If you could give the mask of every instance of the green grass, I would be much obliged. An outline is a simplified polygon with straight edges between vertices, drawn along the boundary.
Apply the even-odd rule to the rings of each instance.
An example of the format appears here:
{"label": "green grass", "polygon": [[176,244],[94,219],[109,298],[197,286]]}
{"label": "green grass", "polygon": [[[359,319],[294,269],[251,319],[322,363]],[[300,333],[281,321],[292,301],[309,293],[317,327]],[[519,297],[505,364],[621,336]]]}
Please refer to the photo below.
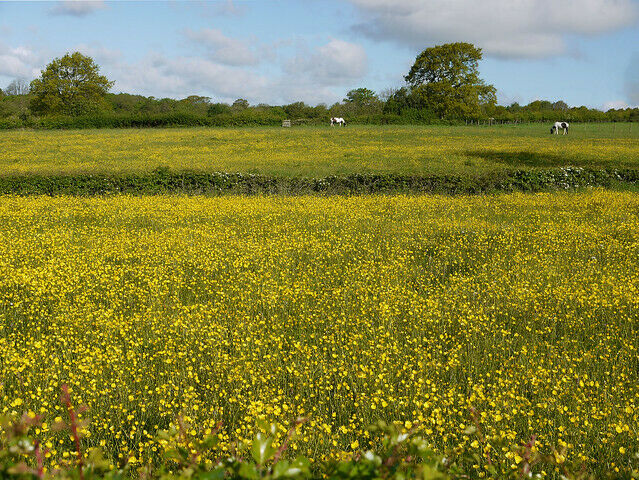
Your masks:
{"label": "green grass", "polygon": [[351,126],[346,128],[314,127],[285,129],[281,128],[203,128],[181,129],[43,131],[8,131],[0,133],[0,169],[3,175],[39,174],[43,175],[147,172],[164,165],[174,171],[184,170],[253,173],[282,176],[319,177],[360,173],[434,174],[466,175],[516,169],[550,168],[568,165],[599,168],[639,168],[639,124],[574,124],[568,136],[551,136],[547,124],[529,124],[525,125],[464,127],[432,126]]}

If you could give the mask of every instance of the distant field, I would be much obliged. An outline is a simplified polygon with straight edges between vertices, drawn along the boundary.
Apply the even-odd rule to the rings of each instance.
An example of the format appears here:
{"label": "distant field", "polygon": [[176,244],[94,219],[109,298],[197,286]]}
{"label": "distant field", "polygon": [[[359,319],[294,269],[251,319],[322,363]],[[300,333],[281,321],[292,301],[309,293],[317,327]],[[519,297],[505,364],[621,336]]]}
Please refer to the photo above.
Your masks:
{"label": "distant field", "polygon": [[284,129],[280,128],[255,128],[227,129],[213,128],[179,129],[49,131],[8,131],[0,133],[0,171],[1,175],[146,172],[163,165],[175,170],[216,171],[316,177],[357,173],[446,174],[462,175],[517,168],[549,168],[566,165],[603,168],[607,167],[632,168],[639,167],[639,124],[574,124],[569,136],[550,136],[548,124],[531,125],[483,127],[407,126],[355,126],[344,128],[316,127]]}
{"label": "distant field", "polygon": [[[70,383],[76,404],[87,404],[91,421],[87,446],[102,445],[110,459],[144,463],[155,460],[162,445],[155,436],[181,413],[192,423],[196,437],[223,420],[219,449],[232,448],[233,442],[252,438],[257,417],[286,426],[300,414],[310,418],[290,447],[316,460],[343,454],[375,445],[363,428],[380,418],[414,424],[439,452],[489,455],[502,476],[512,471],[522,444],[536,436],[536,448],[549,455],[555,447],[568,462],[581,462],[598,471],[627,468],[639,446],[637,416],[639,412],[639,195],[591,190],[587,193],[461,197],[396,196],[264,198],[228,197],[2,198],[0,215],[0,412],[38,411],[49,426],[63,413],[59,401],[59,383]],[[51,451],[46,463],[54,466],[74,453],[69,434],[44,428],[39,438]],[[488,444],[481,445],[467,434],[470,406],[478,409]]]}

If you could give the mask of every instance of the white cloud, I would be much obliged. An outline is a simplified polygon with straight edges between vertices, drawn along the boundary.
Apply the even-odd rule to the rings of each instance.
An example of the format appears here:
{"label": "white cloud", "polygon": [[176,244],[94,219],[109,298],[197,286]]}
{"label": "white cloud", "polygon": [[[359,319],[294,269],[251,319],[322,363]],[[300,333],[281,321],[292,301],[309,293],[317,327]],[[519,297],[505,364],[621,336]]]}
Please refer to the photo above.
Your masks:
{"label": "white cloud", "polygon": [[224,65],[205,59],[194,57],[181,57],[169,58],[158,54],[154,54],[139,62],[132,64],[123,63],[107,68],[116,83],[115,91],[120,91],[160,97],[166,96],[177,98],[182,98],[195,94],[199,94],[213,97],[217,101],[221,100],[227,101],[242,97],[257,101],[267,82],[264,78],[250,71]]}
{"label": "white cloud", "polygon": [[223,3],[215,4],[214,12],[219,15],[239,16],[244,15],[247,9],[246,5],[239,5],[232,0],[227,0]]}
{"label": "white cloud", "polygon": [[362,11],[364,21],[354,28],[370,37],[381,40],[392,40],[419,49],[438,43],[466,41],[483,48],[485,54],[506,58],[540,58],[567,53],[566,36],[571,35],[597,35],[613,31],[636,24],[639,17],[639,8],[636,0],[511,0],[507,2],[496,0],[348,0]]}
{"label": "white cloud", "polygon": [[121,51],[112,49],[109,49],[96,44],[79,44],[70,50],[71,53],[76,51],[92,58],[98,65],[109,64],[114,64],[120,61],[123,56]]}
{"label": "white cloud", "polygon": [[231,102],[237,98],[246,98],[252,103],[282,104],[301,100],[312,104],[337,101],[343,97],[345,89],[365,75],[367,65],[365,52],[359,46],[338,40],[334,40],[311,51],[305,56],[300,53],[292,60],[284,61],[279,72],[271,69],[268,75],[259,73],[255,67],[228,65],[212,59],[189,56],[169,57],[158,53],[147,56],[144,60],[133,63],[124,62],[119,59],[111,63],[105,62],[103,70],[109,79],[117,81],[114,91],[165,97],[182,98],[193,94],[209,96],[215,101]]}
{"label": "white cloud", "polygon": [[[76,44],[68,51],[78,51],[93,58],[100,67],[100,72],[115,83],[112,91],[159,97],[183,98],[193,94],[212,97],[214,101],[231,102],[238,98],[246,98],[252,103],[283,104],[301,100],[311,104],[339,101],[348,89],[358,85],[367,71],[368,63],[366,53],[361,46],[341,40],[333,40],[314,48],[307,47],[304,42],[283,41],[272,45],[252,45],[245,41],[231,39],[214,30],[202,30],[197,32],[187,31],[187,36],[200,39],[209,54],[190,53],[181,55],[169,55],[159,52],[150,53],[140,60],[129,60],[123,51],[107,48],[96,42]],[[24,78],[28,81],[40,75],[40,71],[52,58],[64,55],[67,51],[52,51],[46,48],[37,52],[25,46],[6,46],[0,43],[0,79]],[[256,59],[269,58],[268,64],[259,64]],[[297,53],[285,54],[296,44]]]}
{"label": "white cloud", "polygon": [[359,45],[334,38],[328,43],[315,49],[311,52],[301,52],[286,64],[285,69],[287,73],[295,78],[309,80],[321,86],[341,85],[361,79],[368,71],[368,60],[365,50]]}
{"label": "white cloud", "polygon": [[0,76],[19,78],[30,80],[34,78],[40,74],[40,69],[41,60],[39,56],[29,48],[24,46],[10,47],[0,44]]}
{"label": "white cloud", "polygon": [[64,0],[59,2],[49,11],[53,14],[58,15],[68,15],[78,17],[82,17],[101,9],[105,8],[104,0]]}
{"label": "white cloud", "polygon": [[214,29],[202,29],[198,31],[187,29],[184,34],[193,41],[206,48],[211,59],[227,65],[237,66],[246,65],[253,65],[259,62],[259,58],[251,48],[247,42],[225,36],[220,30]]}

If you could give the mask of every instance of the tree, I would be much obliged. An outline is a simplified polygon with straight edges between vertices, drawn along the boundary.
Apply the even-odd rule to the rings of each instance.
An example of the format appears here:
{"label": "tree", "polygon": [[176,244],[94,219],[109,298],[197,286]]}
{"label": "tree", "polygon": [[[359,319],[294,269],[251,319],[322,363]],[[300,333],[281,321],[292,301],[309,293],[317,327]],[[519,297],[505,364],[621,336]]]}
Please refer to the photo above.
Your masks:
{"label": "tree", "polygon": [[303,118],[307,117],[307,113],[311,107],[307,106],[304,102],[300,101],[285,105],[284,104],[283,108],[286,114],[289,118],[296,119]]}
{"label": "tree", "polygon": [[552,104],[552,108],[553,110],[566,111],[570,108],[569,107],[566,102],[560,100]]}
{"label": "tree", "polygon": [[347,94],[343,101],[348,110],[351,114],[366,113],[377,113],[381,111],[381,103],[375,92],[367,88],[357,88],[359,89],[350,90]]}
{"label": "tree", "polygon": [[214,103],[209,106],[209,107],[207,111],[207,115],[209,116],[213,116],[221,114],[227,114],[231,113],[232,109],[230,108],[232,107],[227,104],[223,103]]}
{"label": "tree", "polygon": [[351,90],[348,92],[346,97],[343,101],[346,103],[351,103],[355,104],[359,106],[366,106],[374,104],[379,101],[379,100],[375,92],[367,88],[359,88],[357,89]]}
{"label": "tree", "polygon": [[181,101],[181,102],[193,105],[206,105],[208,106],[211,102],[211,97],[201,96],[195,95],[191,95],[179,101]]}
{"label": "tree", "polygon": [[6,88],[5,93],[8,95],[25,95],[29,93],[29,84],[23,79],[14,79]]}
{"label": "tree", "polygon": [[547,111],[552,109],[552,104],[550,101],[544,100],[536,100],[528,104],[526,108],[531,111],[541,112],[542,111]]}
{"label": "tree", "polygon": [[403,110],[410,109],[416,107],[413,103],[409,89],[406,87],[402,87],[397,89],[390,89],[385,94],[387,98],[384,105],[383,112],[399,115],[401,114]]}
{"label": "tree", "polygon": [[244,110],[248,108],[249,104],[248,100],[240,98],[240,99],[235,100],[232,105],[233,110]]}
{"label": "tree", "polygon": [[414,64],[405,78],[411,88],[412,94],[419,99],[442,118],[465,118],[479,116],[483,107],[496,105],[496,89],[479,78],[478,63],[482,56],[482,50],[468,43],[459,42],[441,45],[426,49],[418,55]]}
{"label": "tree", "polygon": [[105,106],[105,96],[114,83],[108,80],[105,76],[99,75],[99,66],[89,57],[77,52],[53,60],[41,73],[41,77],[31,81],[31,90],[34,96],[30,108],[35,112],[43,114],[62,114],[74,116],[88,114],[99,110]]}

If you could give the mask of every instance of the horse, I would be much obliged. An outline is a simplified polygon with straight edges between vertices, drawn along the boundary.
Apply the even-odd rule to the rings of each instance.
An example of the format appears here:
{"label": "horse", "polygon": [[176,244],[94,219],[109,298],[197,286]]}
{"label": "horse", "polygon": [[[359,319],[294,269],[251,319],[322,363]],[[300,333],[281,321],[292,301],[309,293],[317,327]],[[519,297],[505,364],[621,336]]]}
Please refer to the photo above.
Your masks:
{"label": "horse", "polygon": [[341,125],[339,126],[345,127],[346,125],[346,121],[343,119],[345,118],[337,117],[331,117],[330,121],[330,125],[333,126],[336,124]]}
{"label": "horse", "polygon": [[560,128],[563,129],[563,133],[564,135],[568,134],[569,124],[566,122],[555,122],[555,124],[551,127],[550,132],[552,134],[558,134]]}

